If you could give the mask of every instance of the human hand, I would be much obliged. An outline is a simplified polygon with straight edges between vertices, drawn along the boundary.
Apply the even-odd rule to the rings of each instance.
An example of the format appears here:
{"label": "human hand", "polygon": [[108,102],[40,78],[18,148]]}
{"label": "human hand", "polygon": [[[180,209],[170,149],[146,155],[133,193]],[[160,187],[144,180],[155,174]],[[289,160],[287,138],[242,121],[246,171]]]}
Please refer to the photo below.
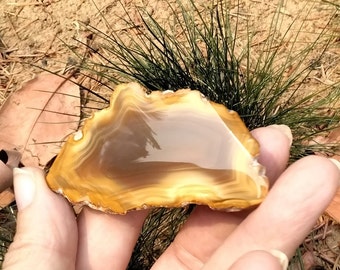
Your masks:
{"label": "human hand", "polygon": [[[171,245],[153,266],[151,270],[174,269],[240,269],[282,269],[282,265],[276,257],[272,255],[271,250],[278,250],[291,257],[298,246],[309,232],[336,192],[340,179],[340,169],[326,158],[312,156],[301,159],[285,170],[291,142],[290,130],[281,126],[272,126],[257,129],[252,132],[261,145],[260,163],[266,166],[268,178],[273,186],[263,203],[251,213],[244,211],[234,213],[214,211],[204,206],[197,206]],[[70,204],[63,197],[52,192],[47,186],[42,172],[37,169],[15,170],[14,186],[18,208],[17,231],[15,238],[8,251],[3,266],[4,270],[36,269],[126,269],[133,249],[148,211],[133,211],[124,216],[107,214],[85,207],[76,220]]]}

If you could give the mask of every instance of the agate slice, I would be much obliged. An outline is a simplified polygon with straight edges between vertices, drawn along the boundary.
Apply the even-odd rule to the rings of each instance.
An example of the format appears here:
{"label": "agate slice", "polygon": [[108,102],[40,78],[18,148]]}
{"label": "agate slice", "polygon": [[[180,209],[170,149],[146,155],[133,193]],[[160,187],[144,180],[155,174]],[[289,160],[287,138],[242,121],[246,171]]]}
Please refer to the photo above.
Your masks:
{"label": "agate slice", "polygon": [[259,153],[259,145],[249,132],[236,112],[229,110],[223,106],[209,101],[198,91],[191,90],[165,91],[155,91],[148,94],[138,83],[118,85],[112,96],[110,107],[96,113],[86,121],[82,129],[69,137],[47,175],[47,182],[51,189],[62,194],[72,203],[86,205],[107,212],[123,214],[130,210],[143,209],[150,207],[180,207],[190,203],[210,206],[214,209],[224,209],[230,211],[243,209],[260,203],[267,193],[268,185],[264,168],[258,163],[256,158]]}

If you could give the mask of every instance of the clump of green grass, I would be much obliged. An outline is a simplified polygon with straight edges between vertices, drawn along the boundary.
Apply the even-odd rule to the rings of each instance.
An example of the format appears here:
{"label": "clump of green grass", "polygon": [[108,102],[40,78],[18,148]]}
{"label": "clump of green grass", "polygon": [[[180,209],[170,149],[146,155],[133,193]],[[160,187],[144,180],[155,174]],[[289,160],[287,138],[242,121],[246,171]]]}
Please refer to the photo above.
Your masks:
{"label": "clump of green grass", "polygon": [[149,269],[155,261],[165,250],[169,245],[169,244],[174,238],[179,230],[180,226],[184,223],[191,212],[194,206],[191,205],[184,208],[174,208],[172,209],[160,208],[153,210],[143,225],[142,233],[141,234],[134,249],[128,268],[130,270]]}
{"label": "clump of green grass", "polygon": [[[238,21],[232,22],[228,7],[228,1],[213,2],[210,8],[203,15],[192,0],[189,10],[178,1],[176,8],[169,3],[172,13],[172,24],[166,28],[144,9],[140,8],[138,10],[143,26],[136,25],[126,10],[127,17],[123,19],[128,27],[137,33],[132,37],[113,31],[109,35],[93,27],[87,26],[100,41],[101,49],[87,48],[101,58],[101,63],[86,60],[82,68],[97,73],[103,78],[115,84],[126,81],[137,81],[152,90],[190,88],[199,90],[213,101],[224,104],[231,109],[237,111],[250,129],[271,124],[285,124],[291,127],[295,138],[292,149],[292,160],[313,152],[334,152],[334,145],[307,145],[316,136],[334,128],[339,122],[339,112],[334,102],[340,98],[340,89],[338,84],[308,93],[300,91],[325,55],[325,51],[331,46],[332,37],[326,28],[317,34],[314,41],[306,44],[304,48],[296,51],[299,33],[303,31],[304,23],[297,25],[294,21],[283,35],[279,32],[284,16],[277,11],[273,16],[269,31],[269,35],[256,51],[258,56],[255,62],[252,57],[255,49],[251,45],[255,34],[248,28],[246,43],[243,39],[243,48],[237,48],[238,36]],[[287,46],[285,59],[280,59],[280,51],[283,45]],[[294,26],[297,32],[287,43],[287,37]],[[324,114],[325,108],[332,110],[331,114]],[[279,2],[278,11],[283,3]]]}

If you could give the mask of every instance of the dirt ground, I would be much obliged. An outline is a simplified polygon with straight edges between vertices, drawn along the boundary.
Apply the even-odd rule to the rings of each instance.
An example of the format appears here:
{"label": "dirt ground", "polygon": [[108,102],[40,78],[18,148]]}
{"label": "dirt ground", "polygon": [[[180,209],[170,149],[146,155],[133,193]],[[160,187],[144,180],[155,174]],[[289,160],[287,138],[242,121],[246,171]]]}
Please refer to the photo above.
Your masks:
{"label": "dirt ground", "polygon": [[[146,7],[147,11],[160,22],[165,24],[169,21],[171,10],[166,1],[126,0],[70,0],[66,1],[58,0],[0,0],[0,106],[15,91],[21,87],[24,82],[33,78],[36,74],[42,72],[39,66],[54,72],[65,73],[76,60],[73,52],[84,53],[85,49],[76,39],[86,43],[88,32],[80,22],[85,22],[107,33],[111,31],[130,31],[122,18],[126,18],[125,10],[127,10],[131,18],[137,24],[142,23],[134,7]],[[340,22],[339,18],[334,19],[336,23],[328,24],[330,18],[336,14],[340,16],[339,9],[340,1],[332,0],[333,5],[325,1],[310,1],[288,0],[278,10],[284,17],[280,30],[283,37],[292,22],[297,26],[304,22],[301,28],[293,27],[286,36],[287,44],[293,40],[296,33],[300,32],[296,44],[296,50],[313,41],[322,30],[326,28],[333,32],[334,37],[324,59],[316,68],[305,87],[308,92],[316,91],[320,88],[340,81]],[[246,43],[248,30],[250,26],[255,37],[251,42],[255,49],[252,56],[255,62],[260,52],[255,48],[271,35],[268,31],[273,15],[278,9],[278,1],[250,0],[244,0],[236,1],[230,0],[231,18],[238,25],[241,38],[237,46],[242,47],[242,34]],[[338,225],[334,225],[334,228],[326,228],[327,232],[323,236],[325,240],[317,251],[323,255],[319,260],[323,260],[331,264],[339,253],[339,247],[340,239]],[[195,2],[199,8],[203,10],[211,4],[207,0],[196,0]],[[289,46],[282,46],[280,52],[282,60],[287,55]],[[321,218],[319,224],[326,224],[325,218]],[[312,55],[305,61],[313,61]],[[188,0],[182,0],[183,4],[187,5]],[[335,234],[328,234],[329,230],[333,230]],[[176,2],[176,0],[171,0],[167,2]],[[331,249],[326,246],[336,247]],[[133,31],[129,32],[133,36]]]}
{"label": "dirt ground", "polygon": [[[104,32],[125,30],[126,25],[121,18],[126,18],[124,9],[128,10],[130,16],[138,24],[140,20],[134,6],[146,6],[148,11],[159,21],[167,22],[171,10],[165,1],[126,0],[118,1],[106,0],[98,1],[84,0],[80,1],[76,0],[67,1],[53,0],[29,1],[1,0],[0,35],[1,66],[0,79],[0,101],[5,99],[12,92],[19,88],[26,81],[32,78],[37,73],[42,71],[29,64],[38,65],[55,72],[65,72],[74,60],[74,55],[71,50],[81,51],[85,49],[75,39],[86,42],[87,31],[79,22],[85,22],[96,27]],[[290,0],[278,10],[284,15],[284,21],[280,27],[282,36],[294,20],[295,24],[286,38],[288,44],[296,32],[300,31],[298,43],[302,46],[315,39],[316,35],[325,28],[330,16],[334,15],[336,8],[332,5],[322,2]],[[276,11],[277,7],[276,1],[245,0],[243,1],[231,1],[232,19],[237,20],[240,33],[244,32],[244,38],[246,38],[246,29],[250,24],[256,33],[253,42],[255,47],[269,37],[268,31],[273,15]],[[332,46],[335,48],[327,52],[327,62],[323,63],[315,73],[315,77],[308,87],[309,91],[321,84],[330,84],[337,81],[340,75],[339,58],[339,46]],[[203,10],[207,6],[209,1],[198,0],[194,2]],[[340,32],[338,25],[332,25],[335,31]],[[283,46],[282,51],[283,58],[287,48]],[[296,28],[304,21],[303,29]],[[252,58],[257,59],[256,52]],[[181,2],[185,4],[187,0]]]}

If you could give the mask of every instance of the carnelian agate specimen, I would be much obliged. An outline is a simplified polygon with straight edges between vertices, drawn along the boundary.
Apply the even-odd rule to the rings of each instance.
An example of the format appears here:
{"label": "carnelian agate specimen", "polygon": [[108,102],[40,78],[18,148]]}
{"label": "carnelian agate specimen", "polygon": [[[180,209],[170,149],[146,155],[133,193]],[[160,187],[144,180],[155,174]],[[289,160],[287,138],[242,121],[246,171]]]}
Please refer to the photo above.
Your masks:
{"label": "carnelian agate specimen", "polygon": [[47,182],[51,189],[62,194],[73,204],[83,204],[107,212],[123,214],[131,210],[152,207],[179,207],[191,203],[206,205],[214,209],[238,210],[261,203],[267,192],[268,186],[263,167],[255,160],[259,150],[259,146],[237,114],[221,105],[209,101],[198,91],[191,90],[165,91],[156,91],[149,94],[137,83],[118,85],[112,96],[110,107],[96,113],[88,119],[81,130],[70,136],[56,159],[47,176]]}

